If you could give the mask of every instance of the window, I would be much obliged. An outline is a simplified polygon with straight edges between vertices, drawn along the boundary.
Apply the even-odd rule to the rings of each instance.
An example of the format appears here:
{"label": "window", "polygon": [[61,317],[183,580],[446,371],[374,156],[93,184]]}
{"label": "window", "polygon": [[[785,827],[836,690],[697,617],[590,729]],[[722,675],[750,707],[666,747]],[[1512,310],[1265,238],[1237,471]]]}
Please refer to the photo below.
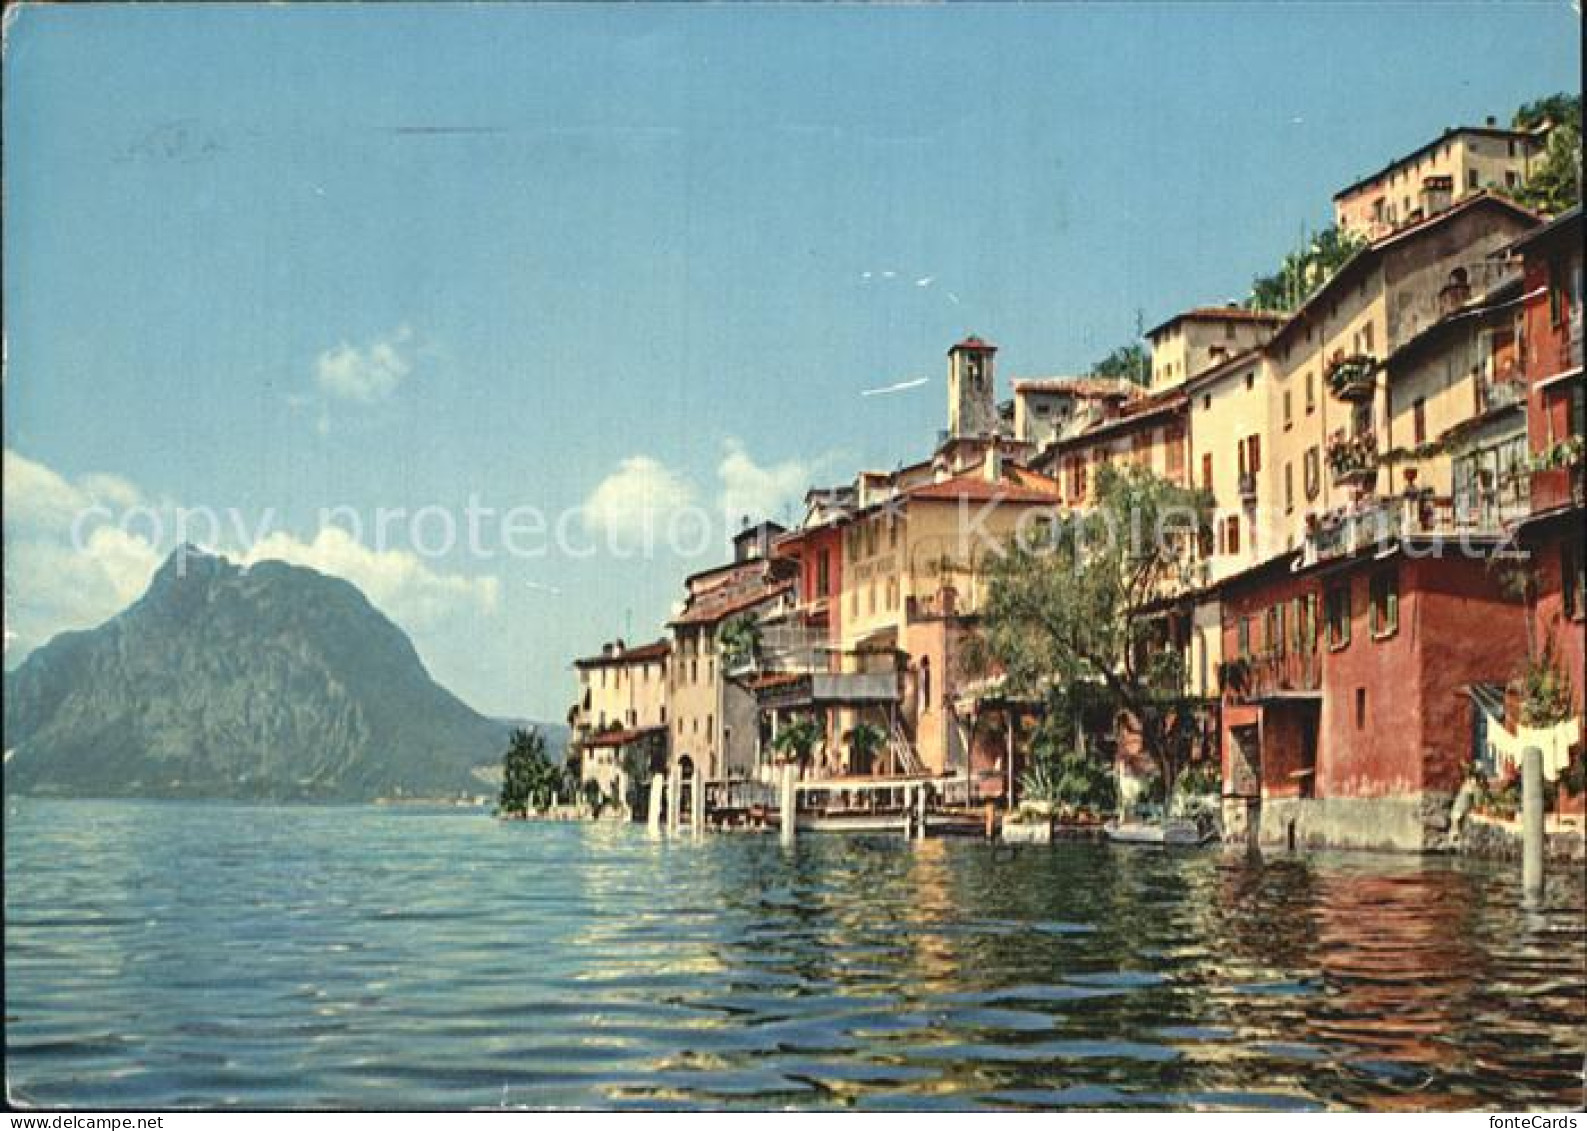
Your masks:
{"label": "window", "polygon": [[1477,170],[1470,168],[1467,172],[1467,188],[1473,190],[1477,188],[1479,183]]}
{"label": "window", "polygon": [[1413,403],[1413,442],[1418,446],[1426,444],[1427,440],[1425,398],[1417,397]]}
{"label": "window", "polygon": [[1213,487],[1213,456],[1210,452],[1203,454],[1202,461],[1201,482],[1203,490],[1212,491]]}
{"label": "window", "polygon": [[1519,181],[1517,173],[1512,170],[1505,171],[1505,183],[1507,188],[1512,190],[1518,187]]}
{"label": "window", "polygon": [[1248,616],[1241,616],[1238,625],[1238,656],[1243,659],[1249,659],[1251,655],[1251,640],[1252,618]]}
{"label": "window", "polygon": [[1261,471],[1261,456],[1260,435],[1254,434],[1247,438],[1246,442],[1247,454],[1247,469],[1253,476]]}
{"label": "window", "polygon": [[1398,587],[1397,570],[1385,569],[1377,572],[1371,577],[1369,615],[1370,629],[1374,638],[1383,638],[1391,636],[1398,630]]}
{"label": "window", "polygon": [[1373,324],[1370,321],[1361,328],[1362,351],[1368,354],[1372,353],[1374,346],[1374,341]]}
{"label": "window", "polygon": [[1314,445],[1305,452],[1303,466],[1305,494],[1308,500],[1314,500],[1318,495],[1320,488],[1320,458],[1319,449]]}
{"label": "window", "polygon": [[1367,692],[1365,687],[1357,687],[1355,693],[1355,717],[1357,729],[1364,729],[1366,722]]}
{"label": "window", "polygon": [[1248,372],[1245,377],[1245,387],[1248,391],[1254,388],[1254,371],[1252,372]]}
{"label": "window", "polygon": [[816,581],[816,595],[820,597],[828,596],[830,581],[830,550],[821,550],[817,558]]}
{"label": "window", "polygon": [[1292,426],[1293,421],[1292,406],[1292,392],[1286,389],[1283,394],[1282,402],[1283,408],[1283,426],[1285,430],[1289,430]]}
{"label": "window", "polygon": [[1240,521],[1238,516],[1230,515],[1224,521],[1223,552],[1228,555],[1237,555],[1240,551]]}
{"label": "window", "polygon": [[1266,652],[1271,655],[1282,657],[1285,651],[1285,608],[1283,603],[1272,605],[1266,612],[1264,630],[1264,641]]}
{"label": "window", "polygon": [[1234,339],[1236,335],[1236,328],[1234,322],[1226,322],[1224,326],[1226,339]]}
{"label": "window", "polygon": [[1304,376],[1305,408],[1307,415],[1313,414],[1316,406],[1315,385],[1315,373],[1309,370]]}
{"label": "window", "polygon": [[1587,606],[1587,564],[1584,560],[1580,546],[1567,542],[1560,546],[1561,589],[1562,609],[1569,619],[1581,619]]}
{"label": "window", "polygon": [[1284,508],[1286,514],[1292,513],[1294,504],[1293,462],[1286,462],[1284,466]]}
{"label": "window", "polygon": [[1337,650],[1346,647],[1350,641],[1350,590],[1348,582],[1329,588],[1325,598],[1325,615],[1329,649]]}

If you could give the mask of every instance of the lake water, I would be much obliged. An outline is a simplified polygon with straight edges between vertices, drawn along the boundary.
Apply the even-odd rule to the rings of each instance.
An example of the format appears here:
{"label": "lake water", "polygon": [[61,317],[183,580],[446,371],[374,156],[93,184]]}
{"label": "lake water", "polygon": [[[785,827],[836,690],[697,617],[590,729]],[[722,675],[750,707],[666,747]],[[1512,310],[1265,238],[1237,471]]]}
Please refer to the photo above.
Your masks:
{"label": "lake water", "polygon": [[767,836],[652,841],[642,828],[506,823],[465,811],[9,800],[5,820],[5,983],[9,1086],[14,1102],[43,1105],[308,1107],[411,1106],[1004,1108],[1047,1107],[1361,1108],[1574,1107],[1580,1104],[1587,1028],[1587,947],[1581,877],[1553,874],[1543,910],[1521,908],[1515,867],[1360,855],[1267,859],[1080,846],[1011,850],[973,841],[807,838],[788,850]]}

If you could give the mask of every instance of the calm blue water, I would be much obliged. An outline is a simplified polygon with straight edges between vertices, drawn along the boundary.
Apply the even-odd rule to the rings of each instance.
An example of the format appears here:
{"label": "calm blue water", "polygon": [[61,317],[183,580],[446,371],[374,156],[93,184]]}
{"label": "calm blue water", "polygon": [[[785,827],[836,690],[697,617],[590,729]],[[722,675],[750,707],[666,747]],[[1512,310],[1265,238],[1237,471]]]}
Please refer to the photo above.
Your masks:
{"label": "calm blue water", "polygon": [[1545,911],[1519,909],[1513,868],[1348,855],[1250,863],[1209,852],[1177,855],[1076,846],[1001,852],[975,842],[807,838],[792,850],[760,836],[654,842],[639,828],[508,823],[461,811],[8,800],[5,827],[7,1081],[14,1101],[41,1105],[454,1106],[1000,1108],[1047,1107],[1407,1108],[1577,1106],[1587,1029],[1587,947],[1580,877],[1553,876]]}

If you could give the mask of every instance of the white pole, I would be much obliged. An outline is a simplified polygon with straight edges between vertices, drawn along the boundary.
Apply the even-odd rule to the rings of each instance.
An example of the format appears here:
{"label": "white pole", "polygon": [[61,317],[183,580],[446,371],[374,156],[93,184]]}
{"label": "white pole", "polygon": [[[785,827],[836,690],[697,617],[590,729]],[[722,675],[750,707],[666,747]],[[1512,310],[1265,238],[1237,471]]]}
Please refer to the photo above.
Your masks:
{"label": "white pole", "polygon": [[793,844],[796,830],[796,794],[794,782],[794,766],[790,763],[783,766],[780,796],[780,830],[782,843]]}
{"label": "white pole", "polygon": [[1538,747],[1532,746],[1524,748],[1522,762],[1522,790],[1523,892],[1529,896],[1536,896],[1542,893],[1544,874],[1544,811],[1542,755]]}

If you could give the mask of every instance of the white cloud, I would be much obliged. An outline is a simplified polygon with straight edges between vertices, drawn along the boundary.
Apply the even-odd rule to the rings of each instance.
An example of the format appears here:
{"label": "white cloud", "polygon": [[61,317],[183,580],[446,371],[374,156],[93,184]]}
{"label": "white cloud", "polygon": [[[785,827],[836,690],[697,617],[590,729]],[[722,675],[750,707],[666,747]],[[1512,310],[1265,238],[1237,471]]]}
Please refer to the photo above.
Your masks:
{"label": "white cloud", "polygon": [[[94,627],[138,600],[169,550],[175,531],[175,504],[153,503],[127,479],[94,473],[69,479],[43,464],[8,449],[4,451],[5,652],[8,665],[62,631]],[[213,548],[248,564],[271,558],[308,566],[352,582],[406,630],[438,628],[459,612],[496,610],[500,585],[496,577],[441,573],[409,550],[366,548],[340,527],[324,526],[307,543],[288,533],[266,531],[250,546],[241,545],[248,537],[221,517],[222,528],[234,530],[232,543]],[[149,508],[133,522],[128,508]]]}
{"label": "white cloud", "polygon": [[398,549],[375,550],[363,545],[339,526],[322,526],[311,541],[305,542],[286,532],[273,532],[254,544],[242,558],[248,564],[271,559],[308,567],[352,582],[379,608],[405,628],[420,629],[436,626],[461,610],[494,611],[499,600],[499,581],[493,576],[472,577],[436,572],[415,553]]}
{"label": "white cloud", "polygon": [[585,525],[604,532],[610,537],[647,537],[664,531],[669,518],[678,511],[695,503],[696,491],[687,479],[652,457],[641,455],[624,459],[616,470],[601,481],[584,501],[583,514]]}
{"label": "white cloud", "polygon": [[753,522],[765,519],[782,519],[785,508],[799,504],[811,484],[815,468],[813,464],[795,458],[767,466],[757,464],[740,441],[730,438],[726,444],[726,452],[718,467],[721,490],[721,509],[733,525],[746,516]]}
{"label": "white cloud", "polygon": [[410,327],[403,326],[388,335],[358,348],[345,342],[320,354],[316,362],[316,383],[321,390],[331,397],[368,404],[386,399],[409,374],[412,367],[407,348],[413,336]]}
{"label": "white cloud", "polygon": [[22,656],[60,631],[91,627],[114,615],[142,593],[160,560],[159,550],[148,538],[104,523],[105,519],[128,508],[147,504],[139,491],[127,481],[112,475],[88,474],[71,481],[45,465],[6,448],[3,454],[6,616],[5,657]]}

